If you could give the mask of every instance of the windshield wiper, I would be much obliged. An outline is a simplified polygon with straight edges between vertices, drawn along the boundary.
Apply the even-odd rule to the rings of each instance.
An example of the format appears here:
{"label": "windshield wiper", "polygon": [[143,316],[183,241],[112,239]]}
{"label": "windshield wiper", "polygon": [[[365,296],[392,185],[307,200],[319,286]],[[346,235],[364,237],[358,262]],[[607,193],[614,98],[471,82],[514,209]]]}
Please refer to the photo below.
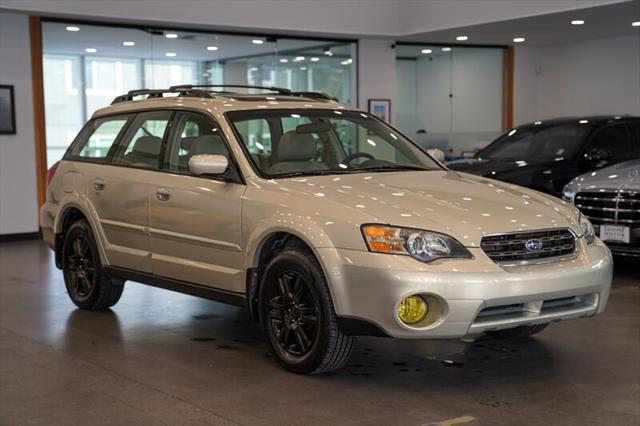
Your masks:
{"label": "windshield wiper", "polygon": [[397,170],[405,170],[428,171],[432,171],[437,169],[416,165],[412,165],[390,164],[382,164],[380,165],[358,168],[358,170],[365,170],[369,171],[376,170],[392,171]]}
{"label": "windshield wiper", "polygon": [[360,169],[342,169],[340,170],[329,170],[307,171],[302,171],[273,175],[269,177],[271,178],[277,179],[282,178],[287,178],[305,176],[329,175],[340,174],[347,174],[358,173]]}

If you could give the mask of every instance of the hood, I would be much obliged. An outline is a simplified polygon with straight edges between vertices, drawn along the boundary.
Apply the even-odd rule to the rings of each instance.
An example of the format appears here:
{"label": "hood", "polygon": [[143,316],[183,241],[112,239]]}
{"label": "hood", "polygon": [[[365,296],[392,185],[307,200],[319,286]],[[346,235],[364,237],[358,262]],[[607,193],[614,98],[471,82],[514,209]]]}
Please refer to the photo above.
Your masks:
{"label": "hood", "polygon": [[640,191],[640,159],[635,159],[630,161],[624,162],[579,176],[569,183],[568,187],[575,192],[582,190],[600,189],[621,190],[629,190]]}
{"label": "hood", "polygon": [[[334,208],[344,208],[339,214],[346,219],[367,217],[372,222],[430,230],[449,234],[468,247],[479,247],[482,235],[516,231],[568,227],[578,232],[578,212],[574,207],[547,195],[510,184],[448,170],[436,171],[384,172],[302,177],[277,180],[278,184],[289,192],[297,194],[301,203],[316,201],[327,207],[328,202]],[[304,205],[308,208],[313,208],[308,203]]]}
{"label": "hood", "polygon": [[558,161],[536,160],[491,159],[473,159],[466,159],[453,161],[446,164],[451,169],[477,175],[500,179],[506,176],[530,175],[539,169],[548,168],[551,166],[557,166]]}

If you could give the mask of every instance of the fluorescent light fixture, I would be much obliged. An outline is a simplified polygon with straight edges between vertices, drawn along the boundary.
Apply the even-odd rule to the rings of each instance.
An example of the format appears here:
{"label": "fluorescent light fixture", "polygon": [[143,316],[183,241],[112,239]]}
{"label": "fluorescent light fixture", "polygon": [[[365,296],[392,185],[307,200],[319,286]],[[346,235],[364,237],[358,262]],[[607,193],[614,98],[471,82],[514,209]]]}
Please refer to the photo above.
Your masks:
{"label": "fluorescent light fixture", "polygon": [[468,40],[468,36],[462,35],[458,36],[456,38],[457,41],[466,41]]}
{"label": "fluorescent light fixture", "polygon": [[172,33],[169,33],[165,34],[165,37],[169,39],[174,39],[178,38],[178,34]]}
{"label": "fluorescent light fixture", "polygon": [[305,57],[303,56],[298,56],[293,59],[294,62],[304,61],[305,59]]}
{"label": "fluorescent light fixture", "polygon": [[68,26],[67,25],[66,30],[72,32],[76,32],[80,31],[80,28],[76,26]]}
{"label": "fluorescent light fixture", "polygon": [[589,123],[589,121],[585,119],[581,120],[579,120],[580,125],[581,124],[585,124]]}
{"label": "fluorescent light fixture", "polygon": [[513,37],[513,42],[517,43],[521,43],[525,42],[525,38],[523,37],[515,37],[514,39]]}
{"label": "fluorescent light fixture", "polygon": [[288,63],[288,59],[286,58],[282,58],[278,61],[281,63]]}
{"label": "fluorescent light fixture", "polygon": [[264,41],[260,39],[253,39],[252,42],[253,44],[260,45],[264,43]]}
{"label": "fluorescent light fixture", "polygon": [[318,57],[311,57],[310,60],[312,62],[317,62],[321,59]]}
{"label": "fluorescent light fixture", "polygon": [[633,21],[631,25],[634,27],[640,27],[640,21],[635,21],[634,23]]}
{"label": "fluorescent light fixture", "polygon": [[210,51],[216,51],[218,50],[218,46],[207,46],[207,50]]}
{"label": "fluorescent light fixture", "polygon": [[586,22],[583,20],[572,20],[571,23],[573,25],[582,25]]}
{"label": "fluorescent light fixture", "polygon": [[432,52],[432,50],[430,49],[424,48],[426,49],[422,49],[421,52],[423,54],[431,54]]}
{"label": "fluorescent light fixture", "polygon": [[135,46],[135,42],[131,41],[125,41],[121,44],[126,47],[130,47]]}
{"label": "fluorescent light fixture", "polygon": [[97,51],[97,49],[93,48],[87,48],[86,47],[85,52],[90,53],[96,53]]}
{"label": "fluorescent light fixture", "polygon": [[176,55],[176,53],[174,52],[167,52],[166,51],[165,56],[170,57],[175,57]]}
{"label": "fluorescent light fixture", "polygon": [[340,62],[343,65],[350,65],[352,63],[352,59],[347,59]]}
{"label": "fluorescent light fixture", "polygon": [[451,50],[451,48],[449,47],[444,47],[440,50],[442,50],[442,52],[450,52]]}

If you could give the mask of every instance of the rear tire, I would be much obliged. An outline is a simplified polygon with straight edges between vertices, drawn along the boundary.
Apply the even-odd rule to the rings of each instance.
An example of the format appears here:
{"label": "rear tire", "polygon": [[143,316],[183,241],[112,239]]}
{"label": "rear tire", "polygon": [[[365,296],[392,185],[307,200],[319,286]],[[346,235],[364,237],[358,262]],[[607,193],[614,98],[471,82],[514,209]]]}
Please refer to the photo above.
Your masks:
{"label": "rear tire", "polygon": [[527,337],[538,333],[547,327],[550,324],[541,324],[530,326],[521,326],[511,329],[499,330],[487,332],[487,334],[493,337],[500,339],[511,339]]}
{"label": "rear tire", "polygon": [[313,255],[302,249],[290,248],[277,255],[267,266],[259,294],[259,304],[260,320],[272,354],[285,369],[300,374],[314,374],[333,371],[342,367],[348,360],[354,347],[355,337],[345,335],[340,330],[327,283],[320,265]]}
{"label": "rear tire", "polygon": [[70,299],[79,308],[89,310],[97,310],[109,308],[117,303],[123,293],[124,281],[108,277],[103,269],[95,240],[89,224],[83,219],[73,223],[65,235],[62,247],[62,266],[65,283]]}

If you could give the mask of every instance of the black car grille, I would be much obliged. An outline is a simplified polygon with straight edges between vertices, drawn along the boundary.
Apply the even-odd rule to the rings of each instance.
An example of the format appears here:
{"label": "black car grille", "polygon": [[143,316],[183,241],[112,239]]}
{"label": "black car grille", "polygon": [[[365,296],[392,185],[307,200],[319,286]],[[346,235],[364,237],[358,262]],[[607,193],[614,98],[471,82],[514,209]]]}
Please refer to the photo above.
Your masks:
{"label": "black car grille", "polygon": [[593,192],[578,192],[575,197],[575,204],[577,208],[595,224],[619,224],[633,227],[640,225],[640,192],[620,191]]}
{"label": "black car grille", "polygon": [[[504,264],[518,264],[535,263],[541,261],[551,261],[555,258],[565,258],[575,253],[576,246],[575,235],[568,229],[559,229],[521,232],[486,236],[482,238],[481,247],[488,256],[497,263]],[[528,249],[526,243],[532,240],[540,240],[542,247],[538,249]]]}

